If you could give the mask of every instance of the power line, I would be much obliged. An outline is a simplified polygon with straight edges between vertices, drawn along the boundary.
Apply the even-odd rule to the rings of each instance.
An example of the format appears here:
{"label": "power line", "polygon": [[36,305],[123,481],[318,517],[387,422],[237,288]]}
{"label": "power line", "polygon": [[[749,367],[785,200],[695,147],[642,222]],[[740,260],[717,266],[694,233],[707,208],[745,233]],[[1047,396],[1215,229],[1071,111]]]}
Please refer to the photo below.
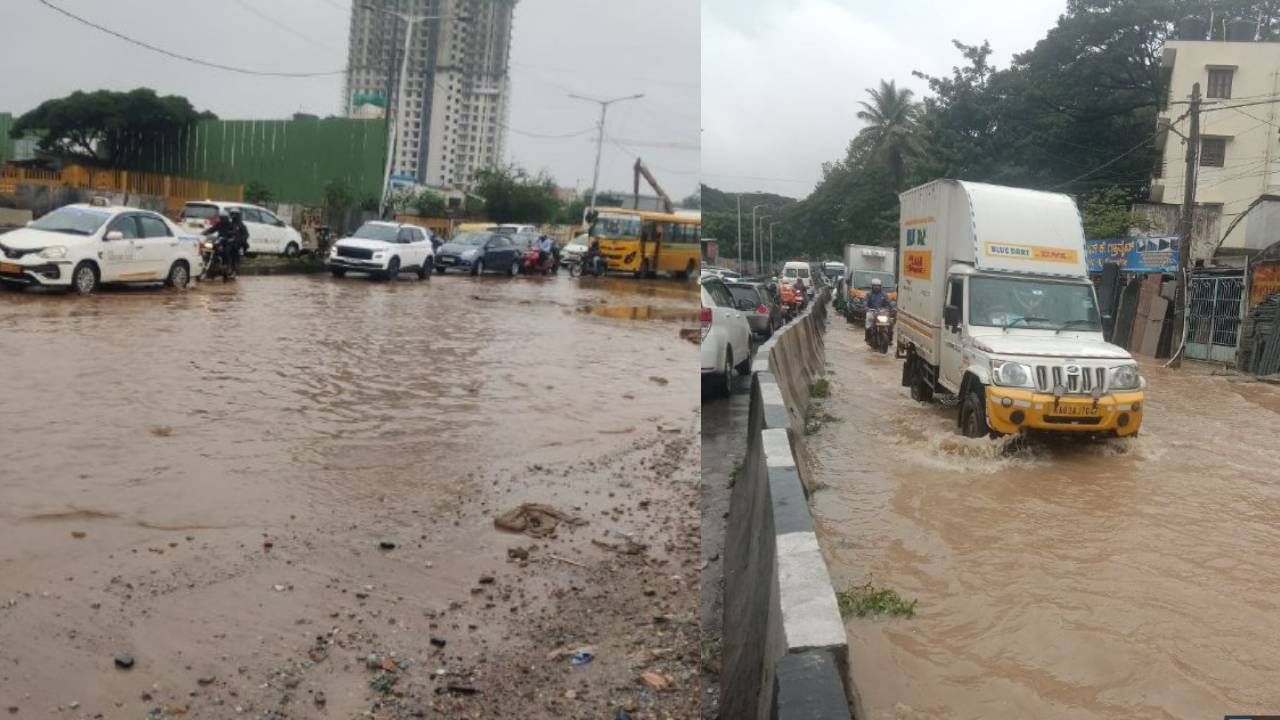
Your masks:
{"label": "power line", "polygon": [[640,140],[621,138],[610,138],[611,140],[622,143],[634,147],[645,147],[662,149],[683,150],[700,151],[700,145],[688,143]]}
{"label": "power line", "polygon": [[35,0],[39,3],[77,22],[139,47],[176,59],[198,65],[245,75],[272,77],[304,78],[330,76],[346,74],[348,69],[337,70],[333,71],[300,73],[296,72],[270,72],[236,67],[192,57],[161,48],[131,37],[74,14],[54,4],[48,0]]}
{"label": "power line", "polygon": [[517,134],[524,136],[542,139],[569,139],[577,137],[593,132],[597,129],[594,125],[577,131],[561,134],[545,134],[522,130],[503,124],[501,127]]}
{"label": "power line", "polygon": [[298,31],[288,24],[280,20],[260,11],[245,0],[235,0],[236,4],[263,20],[282,29],[290,34],[316,46],[327,50],[338,51],[338,48],[324,42],[318,40]]}
{"label": "power line", "polygon": [[1187,117],[1188,113],[1184,113],[1183,115],[1171,122],[1168,127],[1159,129],[1154,133],[1143,138],[1141,142],[1104,163],[1070,180],[1060,183],[1048,188],[1049,191],[1056,190],[1070,184],[1083,179],[1117,162],[1147,145],[1147,143],[1156,137],[1162,132],[1166,132],[1179,122]]}
{"label": "power line", "polygon": [[[699,175],[698,171],[680,170],[662,167],[657,165],[649,164],[652,169],[658,170],[669,173],[681,175]],[[614,138],[608,138],[611,143],[633,158],[639,159],[640,156],[635,152]]]}

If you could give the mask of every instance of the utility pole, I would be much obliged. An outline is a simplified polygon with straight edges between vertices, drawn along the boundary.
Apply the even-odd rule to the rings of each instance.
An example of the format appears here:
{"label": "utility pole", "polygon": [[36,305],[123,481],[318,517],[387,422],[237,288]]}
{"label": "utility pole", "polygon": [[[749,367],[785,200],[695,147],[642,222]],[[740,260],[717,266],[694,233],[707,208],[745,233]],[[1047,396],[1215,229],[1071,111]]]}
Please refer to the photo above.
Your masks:
{"label": "utility pole", "polygon": [[[394,160],[397,154],[396,143],[398,139],[397,127],[404,116],[404,97],[413,32],[416,25],[433,20],[451,19],[455,16],[444,15],[407,15],[377,7],[369,3],[360,6],[367,11],[382,13],[400,20],[405,23],[405,36],[403,52],[396,90],[396,111],[392,114],[390,98],[388,98],[384,114],[388,121],[387,159],[379,207],[379,216],[385,216],[390,187],[390,181]],[[459,21],[470,20],[465,16],[456,16]]]}
{"label": "utility pole", "polygon": [[584,225],[587,211],[594,209],[597,197],[598,182],[602,151],[602,147],[608,106],[621,101],[643,98],[643,93],[628,96],[609,99],[601,99],[570,93],[570,98],[596,103],[600,105],[600,118],[598,128],[596,153],[589,204],[584,211]]}
{"label": "utility pole", "polygon": [[742,245],[741,222],[741,196],[739,193],[736,197],[737,203],[737,247],[738,251],[737,256],[738,264],[737,269],[741,274],[742,268]]}
{"label": "utility pole", "polygon": [[764,262],[764,242],[765,240],[763,234],[766,220],[772,217],[771,215],[761,215],[760,218],[761,236],[758,251],[758,256],[756,260],[757,273],[759,273],[760,267]]}
{"label": "utility pole", "polygon": [[774,266],[773,241],[773,228],[782,221],[773,221],[769,227],[769,261],[768,266],[771,273]]}
{"label": "utility pole", "polygon": [[1177,342],[1174,355],[1170,362],[1170,367],[1180,367],[1182,357],[1185,353],[1185,341],[1188,321],[1189,273],[1199,153],[1200,149],[1200,130],[1199,117],[1201,100],[1200,85],[1197,81],[1193,86],[1189,109],[1189,130],[1185,163],[1183,204],[1181,210],[1179,255],[1175,315],[1175,338]]}
{"label": "utility pole", "polygon": [[764,203],[752,207],[752,242],[753,262],[754,264],[755,250],[757,239],[757,229],[756,212],[758,208],[765,207]]}

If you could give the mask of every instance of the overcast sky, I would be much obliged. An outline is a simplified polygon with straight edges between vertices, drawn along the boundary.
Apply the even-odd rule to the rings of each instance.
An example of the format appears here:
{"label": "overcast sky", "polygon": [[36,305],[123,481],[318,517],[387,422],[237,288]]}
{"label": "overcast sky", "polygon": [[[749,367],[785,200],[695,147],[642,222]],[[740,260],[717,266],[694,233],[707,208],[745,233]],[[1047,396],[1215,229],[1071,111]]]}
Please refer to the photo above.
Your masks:
{"label": "overcast sky", "polygon": [[752,0],[702,0],[702,174],[707,185],[730,191],[766,190],[798,198],[808,194],[820,178],[822,162],[841,159],[861,124],[854,118],[867,88],[876,87],[880,78],[893,79],[923,95],[926,83],[910,76],[912,70],[941,75],[963,61],[950,42],[954,38],[969,44],[992,43],[994,61],[1003,68],[1014,54],[1031,48],[1054,25],[1067,0]]}
{"label": "overcast sky", "polygon": [[[511,67],[513,93],[509,123],[515,130],[543,136],[586,131],[571,138],[543,139],[513,131],[508,134],[508,157],[534,171],[548,169],[561,185],[589,188],[595,151],[593,129],[599,114],[598,106],[567,98],[567,92],[604,97],[645,93],[646,98],[612,107],[606,134],[630,146],[628,150],[606,141],[601,172],[602,188],[630,189],[633,153],[641,155],[676,199],[696,189],[699,152],[699,14],[696,0],[518,0],[514,25]],[[2,0],[6,31],[0,45],[0,66],[8,68],[0,85],[0,110],[21,114],[46,99],[79,90],[153,88],[164,94],[184,94],[197,106],[229,119],[280,118],[302,111],[321,115],[340,114],[344,81],[340,75],[313,79],[280,79],[252,77],[196,66],[153,53],[73,22],[34,0]],[[109,28],[171,50],[228,65],[283,72],[342,70],[346,63],[350,0],[49,0],[55,4]]]}

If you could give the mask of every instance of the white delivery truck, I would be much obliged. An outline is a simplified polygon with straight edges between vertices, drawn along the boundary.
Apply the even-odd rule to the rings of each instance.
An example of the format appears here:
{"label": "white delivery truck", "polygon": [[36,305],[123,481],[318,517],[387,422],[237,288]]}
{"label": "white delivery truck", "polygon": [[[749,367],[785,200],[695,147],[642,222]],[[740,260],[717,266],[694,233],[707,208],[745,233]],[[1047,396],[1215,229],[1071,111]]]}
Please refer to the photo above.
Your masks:
{"label": "white delivery truck", "polygon": [[848,322],[862,324],[865,314],[864,296],[870,291],[873,279],[879,279],[890,300],[896,300],[896,287],[897,253],[896,248],[864,245],[850,244],[844,248],[845,284],[848,295],[845,314]]}
{"label": "white delivery truck", "polygon": [[1087,275],[1083,227],[1075,202],[1068,196],[1031,190],[940,179],[900,194],[900,279],[898,291],[898,352],[906,358],[901,381],[917,401],[929,401],[937,392],[958,398],[960,431],[971,438],[1036,430],[1115,436],[1135,435],[1141,428],[1145,381],[1129,352],[1104,341],[1095,291]]}

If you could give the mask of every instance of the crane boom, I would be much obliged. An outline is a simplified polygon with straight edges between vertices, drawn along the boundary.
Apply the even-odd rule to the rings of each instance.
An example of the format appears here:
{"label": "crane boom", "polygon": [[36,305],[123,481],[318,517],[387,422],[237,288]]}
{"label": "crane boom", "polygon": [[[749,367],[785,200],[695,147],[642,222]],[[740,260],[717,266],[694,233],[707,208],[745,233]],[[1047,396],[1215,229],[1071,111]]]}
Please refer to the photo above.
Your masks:
{"label": "crane boom", "polygon": [[635,203],[638,210],[639,206],[640,180],[642,175],[662,201],[666,213],[673,214],[675,210],[673,201],[662,188],[641,158],[637,158],[634,167],[634,186],[633,190]]}

